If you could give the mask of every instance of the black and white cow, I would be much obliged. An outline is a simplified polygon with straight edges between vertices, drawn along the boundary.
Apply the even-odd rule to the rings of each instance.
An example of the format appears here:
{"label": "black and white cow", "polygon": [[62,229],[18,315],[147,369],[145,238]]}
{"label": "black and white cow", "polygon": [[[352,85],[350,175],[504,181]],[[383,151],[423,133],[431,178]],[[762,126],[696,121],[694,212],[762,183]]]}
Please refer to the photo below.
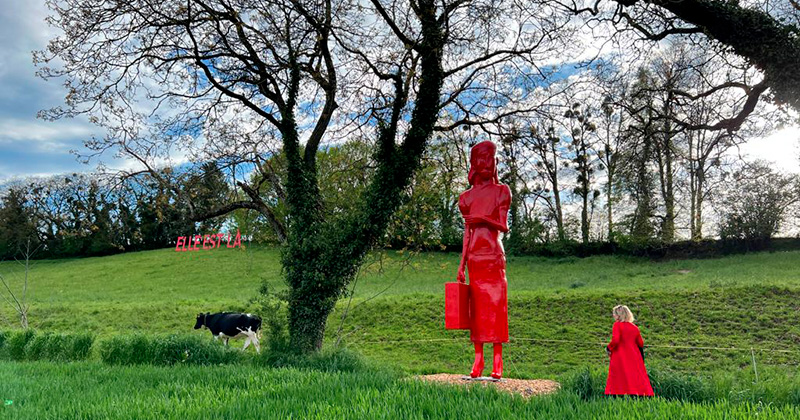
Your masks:
{"label": "black and white cow", "polygon": [[226,312],[224,313],[200,313],[197,317],[194,329],[198,329],[204,326],[210,330],[215,339],[223,338],[227,347],[229,339],[243,336],[247,337],[245,341],[243,350],[253,343],[256,349],[260,354],[260,345],[258,337],[261,328],[262,320],[258,317],[250,314],[234,313]]}

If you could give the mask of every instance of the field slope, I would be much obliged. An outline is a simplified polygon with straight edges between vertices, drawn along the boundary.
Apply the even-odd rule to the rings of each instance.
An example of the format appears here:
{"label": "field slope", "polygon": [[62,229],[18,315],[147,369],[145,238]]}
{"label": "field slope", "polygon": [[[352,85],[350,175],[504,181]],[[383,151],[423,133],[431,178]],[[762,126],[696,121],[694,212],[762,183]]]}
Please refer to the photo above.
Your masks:
{"label": "field slope", "polygon": [[[620,257],[563,258],[509,257],[508,268],[511,342],[506,345],[506,376],[563,379],[585,368],[601,375],[607,361],[603,348],[611,329],[610,309],[621,302],[633,308],[647,344],[648,368],[714,380],[722,390],[720,406],[679,402],[581,401],[567,392],[530,403],[492,393],[479,396],[488,406],[509,407],[531,419],[552,412],[563,418],[615,418],[614,412],[634,406],[653,415],[642,418],[672,418],[667,413],[686,413],[702,418],[722,408],[734,418],[748,418],[758,414],[796,419],[795,404],[771,411],[731,401],[769,401],[777,391],[782,402],[800,403],[798,364],[800,357],[800,251],[732,256],[719,259],[654,262]],[[0,399],[16,393],[25,401],[66,389],[96,386],[98,378],[118,376],[143,393],[116,398],[124,385],[109,385],[77,398],[72,408],[99,416],[125,406],[136,412],[153,399],[153,417],[182,418],[209,410],[236,414],[236,418],[265,417],[265,406],[278,418],[382,417],[369,407],[341,401],[372,401],[395,415],[385,418],[435,418],[458,411],[468,418],[487,418],[469,413],[489,413],[473,407],[474,395],[458,390],[445,391],[393,377],[374,379],[319,372],[277,371],[239,367],[110,367],[94,361],[63,365],[43,363],[0,363]],[[260,308],[252,299],[263,281],[274,291],[283,288],[279,249],[251,247],[243,250],[221,250],[187,253],[162,250],[83,259],[38,261],[30,273],[31,322],[39,331],[92,332],[101,338],[134,332],[196,334],[208,339],[208,332],[192,330],[195,315],[202,311],[239,310],[259,313]],[[325,346],[339,342],[380,364],[397,366],[406,373],[465,373],[472,361],[467,332],[443,330],[443,283],[453,280],[459,258],[458,254],[387,251],[373,254],[360,273],[350,299],[344,299],[330,317]],[[248,408],[231,408],[231,400],[242,386],[256,400],[272,401],[267,405]],[[18,288],[24,275],[19,263],[0,263],[0,272]],[[314,394],[317,388],[343,389],[332,396]],[[14,317],[8,307],[0,306],[0,322]],[[27,415],[47,408],[30,402]],[[220,400],[216,402],[211,384],[220,384]],[[288,389],[280,376],[299,382]],[[188,407],[175,406],[186,399]]]}

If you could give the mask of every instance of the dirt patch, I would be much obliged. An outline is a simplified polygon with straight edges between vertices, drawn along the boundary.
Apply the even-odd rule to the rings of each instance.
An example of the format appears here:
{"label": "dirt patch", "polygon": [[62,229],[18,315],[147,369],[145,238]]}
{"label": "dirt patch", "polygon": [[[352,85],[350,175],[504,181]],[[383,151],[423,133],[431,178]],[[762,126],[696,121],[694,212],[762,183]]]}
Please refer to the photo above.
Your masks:
{"label": "dirt patch", "polygon": [[477,381],[464,379],[464,375],[454,374],[434,374],[417,376],[416,378],[424,381],[466,386],[475,385],[479,384],[485,386],[494,387],[499,390],[510,393],[520,395],[525,398],[528,398],[535,395],[542,395],[554,393],[560,388],[560,383],[551,380],[539,379],[528,380],[526,379],[503,379],[497,382],[493,381]]}
{"label": "dirt patch", "polygon": [[688,274],[692,272],[692,270],[684,269],[680,269],[682,270],[677,270],[677,273],[682,274]]}

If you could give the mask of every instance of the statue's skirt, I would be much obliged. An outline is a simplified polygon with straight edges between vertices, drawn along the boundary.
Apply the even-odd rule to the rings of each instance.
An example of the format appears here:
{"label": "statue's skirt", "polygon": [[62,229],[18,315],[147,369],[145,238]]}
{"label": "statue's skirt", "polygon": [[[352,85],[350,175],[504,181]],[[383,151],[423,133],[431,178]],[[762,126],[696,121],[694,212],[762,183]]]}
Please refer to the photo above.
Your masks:
{"label": "statue's skirt", "polygon": [[499,255],[469,255],[467,262],[470,294],[470,338],[472,342],[491,343],[500,343],[507,342],[509,336],[508,329],[507,284],[505,272],[505,255]]}

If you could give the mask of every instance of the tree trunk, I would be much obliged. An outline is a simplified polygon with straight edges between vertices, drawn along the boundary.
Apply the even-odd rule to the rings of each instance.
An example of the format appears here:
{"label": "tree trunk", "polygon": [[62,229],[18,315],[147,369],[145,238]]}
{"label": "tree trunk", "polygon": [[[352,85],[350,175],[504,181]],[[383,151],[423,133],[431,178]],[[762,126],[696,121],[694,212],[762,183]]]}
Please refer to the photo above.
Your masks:
{"label": "tree trunk", "polygon": [[690,215],[689,219],[690,225],[690,235],[692,240],[697,240],[695,221],[696,209],[697,192],[696,188],[695,169],[694,164],[691,160],[691,142],[690,145],[690,156],[689,175]]}
{"label": "tree trunk", "polygon": [[[649,127],[645,127],[642,138],[643,144],[641,154],[637,157],[638,161],[636,163],[637,167],[636,192],[636,207],[632,229],[632,235],[635,240],[645,240],[650,239],[652,232],[652,228],[650,224],[650,218],[652,215],[652,202],[650,176],[648,172],[648,163],[651,153],[651,131]],[[648,121],[652,118],[649,114]]]}
{"label": "tree trunk", "polygon": [[360,199],[358,209],[345,217],[325,224],[321,219],[315,168],[306,160],[301,159],[295,131],[288,130],[284,142],[287,153],[289,175],[287,185],[290,220],[288,239],[282,262],[289,287],[289,333],[293,348],[300,352],[309,352],[321,349],[327,318],[353,278],[366,255],[384,233],[392,215],[402,202],[403,193],[418,166],[438,116],[441,87],[444,77],[441,65],[444,40],[433,0],[419,0],[417,14],[419,18],[422,37],[417,49],[420,54],[420,79],[409,126],[402,143],[396,146],[397,127],[408,95],[401,83],[396,84],[397,95],[393,106],[391,119],[379,131],[376,172],[370,184]]}
{"label": "tree trunk", "polygon": [[517,183],[517,168],[516,159],[512,149],[509,153],[509,178],[508,185],[510,189],[512,198],[510,205],[510,220],[511,224],[508,241],[511,252],[518,253],[521,251],[522,243],[522,237],[525,222],[520,213],[520,202],[521,198],[518,192]]}
{"label": "tree trunk", "polygon": [[29,327],[29,323],[28,318],[27,309],[26,309],[21,312],[20,316],[21,328],[24,329],[28,329]]}
{"label": "tree trunk", "polygon": [[668,146],[665,158],[666,158],[665,191],[664,199],[665,203],[665,217],[662,232],[662,239],[666,242],[673,242],[675,237],[675,207],[674,188],[672,168],[672,155]]}
{"label": "tree trunk", "polygon": [[702,213],[702,208],[704,200],[703,197],[703,192],[705,180],[705,173],[704,167],[705,163],[701,161],[697,168],[698,172],[696,179],[697,185],[695,195],[696,193],[696,202],[694,206],[692,240],[698,241],[702,240],[702,230],[703,226]]}
{"label": "tree trunk", "polygon": [[588,198],[588,193],[584,190],[582,198],[581,224],[582,243],[587,244],[589,241],[589,231]]}
{"label": "tree trunk", "polygon": [[[670,122],[672,94],[669,90],[663,108],[663,112],[667,117],[664,123],[664,127],[663,140],[661,144],[657,144],[657,149],[660,177],[662,197],[665,207],[665,215],[662,223],[661,238],[664,242],[670,243],[674,240],[675,232],[675,207],[674,188],[672,164],[673,164],[672,129]],[[672,90],[672,82],[668,81],[666,88]]]}
{"label": "tree trunk", "polygon": [[613,241],[613,215],[612,211],[613,203],[613,170],[610,165],[607,165],[608,176],[607,191],[607,203],[606,207],[607,211],[608,235],[607,239],[609,242]]}
{"label": "tree trunk", "polygon": [[558,240],[563,242],[566,238],[563,220],[563,215],[561,202],[558,181],[558,164],[555,146],[552,146],[553,158],[553,166],[552,171],[549,171],[550,179],[553,190],[556,212],[556,217]]}

